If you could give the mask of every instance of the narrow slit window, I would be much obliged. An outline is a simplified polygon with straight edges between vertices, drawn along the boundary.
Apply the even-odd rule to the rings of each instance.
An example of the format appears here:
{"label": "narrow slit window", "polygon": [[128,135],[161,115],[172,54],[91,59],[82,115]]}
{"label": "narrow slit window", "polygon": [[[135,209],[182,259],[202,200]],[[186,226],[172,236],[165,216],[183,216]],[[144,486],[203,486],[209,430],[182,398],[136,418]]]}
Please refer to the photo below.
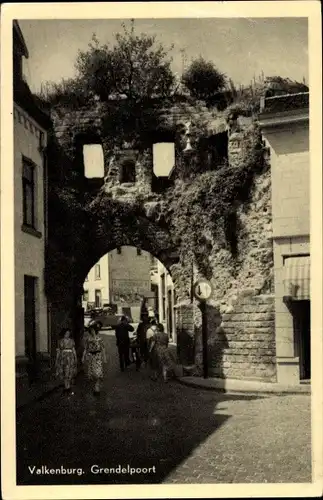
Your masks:
{"label": "narrow slit window", "polygon": [[120,175],[120,183],[135,183],[136,181],[136,171],[135,162],[132,160],[125,160],[121,166]]}

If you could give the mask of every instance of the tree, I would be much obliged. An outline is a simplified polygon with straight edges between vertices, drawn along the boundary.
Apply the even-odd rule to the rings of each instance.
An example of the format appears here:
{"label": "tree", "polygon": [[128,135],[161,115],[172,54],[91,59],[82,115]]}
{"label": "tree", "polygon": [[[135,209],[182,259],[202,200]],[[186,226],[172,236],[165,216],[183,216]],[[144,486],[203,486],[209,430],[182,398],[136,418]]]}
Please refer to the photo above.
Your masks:
{"label": "tree", "polygon": [[183,83],[189,91],[192,97],[202,100],[208,103],[214,102],[221,97],[221,93],[225,90],[227,81],[226,80],[226,76],[218,70],[212,62],[208,62],[201,57],[192,62],[189,68],[184,73],[182,79]]}
{"label": "tree", "polygon": [[165,97],[169,94],[174,84],[175,79],[170,67],[171,60],[167,58],[168,53],[160,44],[156,44],[156,37],[143,34],[135,35],[134,23],[132,19],[130,29],[127,29],[126,25],[122,24],[124,33],[116,35],[116,44],[111,48],[107,45],[101,45],[94,34],[87,51],[79,51],[76,63],[77,77],[82,82],[86,91],[97,95],[104,101],[112,97],[119,98],[125,97],[131,100],[138,101],[155,97]]}

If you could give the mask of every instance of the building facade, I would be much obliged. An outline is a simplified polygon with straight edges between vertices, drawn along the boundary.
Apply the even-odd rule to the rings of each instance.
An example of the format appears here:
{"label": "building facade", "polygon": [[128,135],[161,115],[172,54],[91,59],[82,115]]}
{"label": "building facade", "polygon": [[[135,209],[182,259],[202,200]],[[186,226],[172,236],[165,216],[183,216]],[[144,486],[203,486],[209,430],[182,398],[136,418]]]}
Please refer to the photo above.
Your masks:
{"label": "building facade", "polygon": [[133,321],[139,320],[140,308],[142,297],[151,292],[151,258],[150,254],[137,248],[130,246],[122,246],[110,252],[101,258],[90,271],[84,284],[83,307],[102,307],[106,304],[116,304],[120,312],[130,310]]}
{"label": "building facade", "polygon": [[50,345],[48,311],[44,280],[45,252],[47,237],[47,168],[46,156],[47,131],[50,126],[50,121],[48,115],[42,111],[23,78],[22,72],[23,58],[28,58],[28,51],[18,24],[14,21],[13,32],[14,94],[14,193],[15,215],[14,224],[15,246],[15,311],[17,386],[19,391],[19,384],[32,383],[37,379],[39,373],[49,361]]}
{"label": "building facade", "polygon": [[272,220],[274,259],[275,301],[275,330],[277,382],[293,385],[310,378],[310,225],[309,206],[310,202],[309,185],[310,160],[309,155],[309,94],[297,94],[264,99],[262,112],[259,118],[264,137],[270,149],[270,155],[272,186]]}

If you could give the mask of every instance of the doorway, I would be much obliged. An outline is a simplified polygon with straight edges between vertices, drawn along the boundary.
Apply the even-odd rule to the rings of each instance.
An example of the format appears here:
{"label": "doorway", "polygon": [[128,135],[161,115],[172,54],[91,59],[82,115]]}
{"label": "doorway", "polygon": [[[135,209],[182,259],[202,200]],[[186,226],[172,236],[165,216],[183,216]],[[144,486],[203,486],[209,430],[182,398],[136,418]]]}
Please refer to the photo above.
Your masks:
{"label": "doorway", "polygon": [[37,375],[36,356],[37,349],[36,346],[36,292],[37,278],[26,275],[24,277],[24,315],[25,337],[25,353],[28,360],[28,372],[29,382],[32,383]]}
{"label": "doorway", "polygon": [[296,349],[296,353],[299,357],[300,369],[300,380],[310,380],[311,376],[311,337],[310,314],[310,300],[304,300],[302,301],[298,301],[294,303],[294,312]]}
{"label": "doorway", "polygon": [[95,292],[95,307],[97,308],[101,308],[102,298],[101,290],[100,289],[96,289]]}

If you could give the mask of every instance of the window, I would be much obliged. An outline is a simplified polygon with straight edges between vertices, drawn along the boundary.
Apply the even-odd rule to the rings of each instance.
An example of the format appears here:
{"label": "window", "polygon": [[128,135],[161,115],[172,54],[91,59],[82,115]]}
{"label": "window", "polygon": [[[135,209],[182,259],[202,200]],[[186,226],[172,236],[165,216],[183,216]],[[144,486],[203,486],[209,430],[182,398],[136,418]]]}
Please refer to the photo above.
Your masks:
{"label": "window", "polygon": [[83,294],[83,300],[84,302],[88,302],[89,298],[89,291],[87,290],[85,290]]}
{"label": "window", "polygon": [[155,143],[153,146],[153,169],[154,173],[157,177],[161,177],[168,176],[173,168],[175,164],[175,147],[174,143],[170,142],[165,142],[163,143]]}
{"label": "window", "polygon": [[120,254],[122,253],[122,251],[121,247],[117,247],[117,253]]}
{"label": "window", "polygon": [[101,290],[95,290],[95,306],[96,308],[100,308],[101,306],[102,299],[101,294]]}
{"label": "window", "polygon": [[141,249],[137,248],[137,255],[140,256],[142,255],[142,253]]}
{"label": "window", "polygon": [[166,292],[166,283],[165,274],[162,274],[161,277],[161,292],[162,296],[164,296]]}
{"label": "window", "polygon": [[103,149],[101,144],[85,144],[83,147],[84,174],[86,178],[104,178],[104,158]]}
{"label": "window", "polygon": [[132,160],[125,160],[121,166],[120,171],[120,183],[135,183],[136,181],[136,171],[135,162]]}
{"label": "window", "polygon": [[97,280],[101,279],[100,270],[100,264],[96,264],[95,267],[95,279]]}
{"label": "window", "polygon": [[23,198],[23,223],[30,227],[35,228],[35,166],[32,161],[24,157],[23,158],[23,171],[22,176]]}

